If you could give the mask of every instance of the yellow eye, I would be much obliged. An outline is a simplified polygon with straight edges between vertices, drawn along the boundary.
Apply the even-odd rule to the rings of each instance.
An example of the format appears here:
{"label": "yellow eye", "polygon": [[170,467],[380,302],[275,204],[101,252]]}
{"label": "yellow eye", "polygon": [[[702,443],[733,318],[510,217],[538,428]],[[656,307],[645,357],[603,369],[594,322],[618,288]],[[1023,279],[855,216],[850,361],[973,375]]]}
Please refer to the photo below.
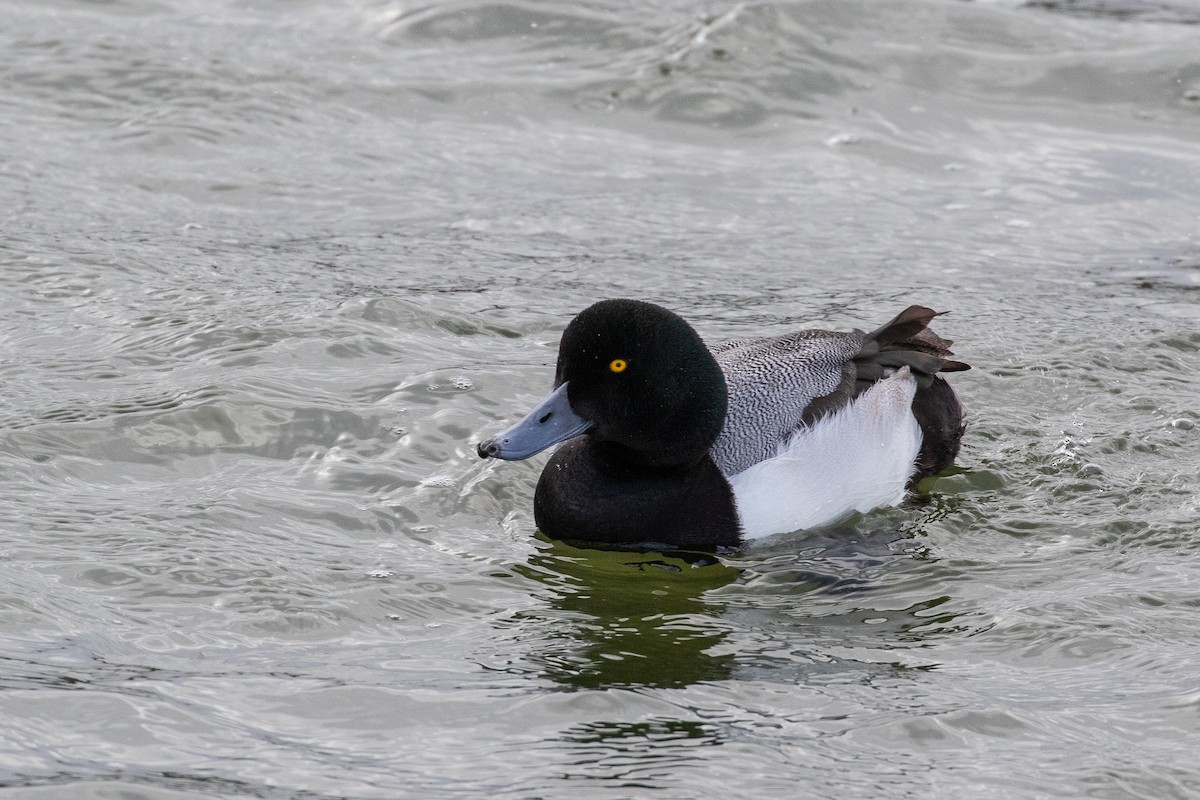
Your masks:
{"label": "yellow eye", "polygon": [[618,358],[610,362],[609,367],[610,370],[615,373],[620,373],[626,370],[628,365],[626,361]]}

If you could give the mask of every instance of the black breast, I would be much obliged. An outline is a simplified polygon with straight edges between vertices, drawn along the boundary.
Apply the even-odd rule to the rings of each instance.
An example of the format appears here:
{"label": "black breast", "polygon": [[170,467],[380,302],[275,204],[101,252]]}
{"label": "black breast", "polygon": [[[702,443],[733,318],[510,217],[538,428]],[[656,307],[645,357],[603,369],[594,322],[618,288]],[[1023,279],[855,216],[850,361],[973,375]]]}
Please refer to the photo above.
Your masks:
{"label": "black breast", "polygon": [[631,463],[615,450],[587,436],[579,436],[560,447],[543,470],[535,494],[535,522],[548,537],[585,542],[634,545],[651,542],[668,544],[685,549],[707,549],[740,546],[740,526],[730,485],[707,455],[692,467],[675,469],[650,468]]}

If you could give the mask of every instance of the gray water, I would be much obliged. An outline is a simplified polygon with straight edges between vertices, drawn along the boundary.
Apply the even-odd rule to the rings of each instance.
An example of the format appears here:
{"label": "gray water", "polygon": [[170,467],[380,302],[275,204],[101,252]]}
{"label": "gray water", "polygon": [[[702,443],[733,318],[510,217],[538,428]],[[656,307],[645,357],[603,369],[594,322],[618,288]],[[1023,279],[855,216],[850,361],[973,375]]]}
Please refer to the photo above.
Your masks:
{"label": "gray water", "polygon": [[[790,3],[463,2],[135,0],[4,0],[0,19],[0,798],[191,798],[1200,798],[1200,391],[1200,5],[1181,2],[988,2],[832,0]],[[904,504],[826,530],[777,536],[703,567],[673,555],[578,550],[535,535],[531,493],[544,458],[513,465],[478,461],[471,444],[519,416],[548,388],[559,332],[580,307],[613,295],[664,302],[713,340],[807,327],[873,327],[913,301],[952,311],[937,326],[975,370],[953,377],[971,420],[959,466]]]}

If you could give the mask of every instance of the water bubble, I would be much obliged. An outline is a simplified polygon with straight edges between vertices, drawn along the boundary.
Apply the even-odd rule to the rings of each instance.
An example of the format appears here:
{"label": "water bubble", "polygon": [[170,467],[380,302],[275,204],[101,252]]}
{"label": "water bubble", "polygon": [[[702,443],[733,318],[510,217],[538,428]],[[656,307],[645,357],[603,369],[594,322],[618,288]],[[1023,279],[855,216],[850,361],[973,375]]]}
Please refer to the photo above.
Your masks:
{"label": "water bubble", "polygon": [[425,487],[447,488],[451,488],[457,485],[457,477],[447,474],[442,474],[429,477],[423,481],[421,485]]}
{"label": "water bubble", "polygon": [[832,146],[853,145],[861,142],[861,138],[858,134],[846,132],[833,136],[826,140],[826,144]]}

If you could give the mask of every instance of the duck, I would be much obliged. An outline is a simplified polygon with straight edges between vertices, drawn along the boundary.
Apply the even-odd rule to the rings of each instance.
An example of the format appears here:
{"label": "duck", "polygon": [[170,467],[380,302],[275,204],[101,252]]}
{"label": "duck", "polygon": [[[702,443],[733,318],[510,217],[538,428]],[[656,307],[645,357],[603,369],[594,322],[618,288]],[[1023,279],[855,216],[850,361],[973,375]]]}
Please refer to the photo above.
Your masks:
{"label": "duck", "polygon": [[679,315],[660,305],[636,299],[607,299],[579,311],[562,333],[551,392],[520,421],[476,446],[483,459],[524,460],[560,444],[543,468],[534,493],[534,522],[550,538],[610,547],[666,546],[686,550],[736,550],[752,539],[830,525],[852,514],[899,504],[920,479],[943,472],[957,456],[966,427],[961,402],[942,374],[969,369],[928,326],[939,313],[917,304],[870,332],[809,329],[706,345],[695,329]]}

